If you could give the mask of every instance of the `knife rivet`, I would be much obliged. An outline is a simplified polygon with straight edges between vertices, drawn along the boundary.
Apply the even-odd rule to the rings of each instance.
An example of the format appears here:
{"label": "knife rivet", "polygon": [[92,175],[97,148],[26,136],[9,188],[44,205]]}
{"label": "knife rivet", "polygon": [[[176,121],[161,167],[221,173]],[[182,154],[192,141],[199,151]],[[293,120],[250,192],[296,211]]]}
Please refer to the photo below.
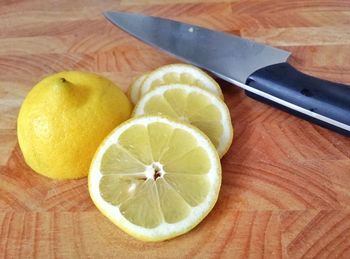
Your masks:
{"label": "knife rivet", "polygon": [[305,88],[303,89],[299,92],[305,96],[309,97],[313,96],[313,95],[311,91]]}

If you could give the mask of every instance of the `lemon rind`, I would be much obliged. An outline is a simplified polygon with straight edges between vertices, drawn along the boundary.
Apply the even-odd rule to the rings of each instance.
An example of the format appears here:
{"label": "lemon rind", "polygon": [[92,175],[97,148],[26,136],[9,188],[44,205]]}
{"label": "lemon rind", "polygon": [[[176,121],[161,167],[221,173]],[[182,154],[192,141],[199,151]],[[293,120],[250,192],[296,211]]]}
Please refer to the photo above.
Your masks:
{"label": "lemon rind", "polygon": [[128,91],[128,95],[132,103],[135,105],[138,101],[140,99],[141,93],[140,94],[142,84],[149,74],[148,72],[134,78],[134,79],[129,87]]}

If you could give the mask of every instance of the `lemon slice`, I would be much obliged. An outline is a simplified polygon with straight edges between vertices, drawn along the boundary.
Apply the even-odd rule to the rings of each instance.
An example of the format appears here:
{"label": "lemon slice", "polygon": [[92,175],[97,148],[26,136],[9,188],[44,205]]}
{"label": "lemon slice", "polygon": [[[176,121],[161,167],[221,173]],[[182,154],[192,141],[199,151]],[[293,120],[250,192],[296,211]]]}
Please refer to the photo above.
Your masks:
{"label": "lemon slice", "polygon": [[210,76],[200,69],[194,66],[186,64],[171,64],[160,67],[149,74],[142,84],[141,89],[141,96],[157,87],[164,85],[178,83],[197,86],[210,92],[222,99],[224,99],[220,86]]}
{"label": "lemon slice", "polygon": [[140,115],[161,114],[177,118],[178,119],[191,124],[195,126],[205,133],[213,143],[221,157],[226,153],[232,143],[233,131],[230,114],[226,104],[220,99],[214,95],[198,87],[181,84],[173,84],[169,85],[161,86],[149,92],[140,99],[133,111],[133,116]]}
{"label": "lemon slice", "polygon": [[148,75],[150,73],[145,73],[141,75],[136,77],[132,82],[128,89],[128,95],[130,99],[133,104],[136,104],[140,97],[140,89],[142,84]]}
{"label": "lemon slice", "polygon": [[158,241],[172,238],[188,231],[194,227],[210,212],[217,200],[221,182],[221,167],[218,155],[213,145],[205,135],[194,127],[165,117],[155,116],[145,116],[131,119],[117,127],[103,142],[96,153],[90,168],[89,179],[89,190],[91,198],[99,210],[121,229],[138,239],[150,241]]}

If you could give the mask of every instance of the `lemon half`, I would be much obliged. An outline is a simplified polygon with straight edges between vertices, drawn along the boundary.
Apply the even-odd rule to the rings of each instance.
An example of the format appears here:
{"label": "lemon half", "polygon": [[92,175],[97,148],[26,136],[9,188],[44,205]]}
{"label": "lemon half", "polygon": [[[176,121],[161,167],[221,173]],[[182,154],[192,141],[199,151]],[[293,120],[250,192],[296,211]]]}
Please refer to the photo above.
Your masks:
{"label": "lemon half", "polygon": [[45,176],[56,179],[75,179],[87,176],[92,158],[101,141],[118,125],[130,117],[132,106],[125,94],[111,81],[101,76],[91,73],[75,71],[65,71],[47,77],[34,86],[25,98],[18,115],[17,128],[18,141],[26,163],[36,172]]}
{"label": "lemon half", "polygon": [[190,125],[164,117],[156,116],[145,116],[131,119],[125,122],[115,129],[103,142],[96,153],[90,168],[89,179],[89,190],[91,198],[99,210],[121,229],[138,239],[150,241],[158,241],[172,238],[187,232],[194,227],[210,212],[217,200],[221,183],[221,167],[219,158],[215,148],[210,141],[201,131]]}

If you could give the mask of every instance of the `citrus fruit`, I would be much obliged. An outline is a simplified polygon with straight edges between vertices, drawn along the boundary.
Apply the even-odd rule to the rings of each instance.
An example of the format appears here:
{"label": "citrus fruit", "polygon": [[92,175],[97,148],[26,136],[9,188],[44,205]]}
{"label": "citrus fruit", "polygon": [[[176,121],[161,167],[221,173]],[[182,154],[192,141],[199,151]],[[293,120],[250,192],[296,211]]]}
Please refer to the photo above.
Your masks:
{"label": "citrus fruit", "polygon": [[37,173],[56,179],[73,179],[83,177],[87,175],[92,158],[97,148],[106,135],[119,124],[130,117],[132,106],[125,94],[112,82],[105,78],[94,74],[74,71],[67,71],[58,73],[45,78],[32,88],[26,97],[20,109],[18,117],[17,133],[20,147],[26,162]]}
{"label": "citrus fruit", "polygon": [[195,126],[205,133],[213,143],[221,157],[226,153],[232,142],[233,134],[233,130],[229,111],[225,103],[215,95],[198,87],[190,86],[182,84],[172,84],[170,85],[161,86],[149,92],[142,97],[134,108],[133,116],[140,115],[161,114],[174,117]]}
{"label": "citrus fruit", "polygon": [[154,89],[157,87],[164,85],[178,83],[197,86],[210,92],[222,99],[224,98],[220,87],[210,76],[200,69],[194,66],[186,64],[171,64],[160,67],[151,72],[143,82],[141,88],[140,94],[142,96],[149,91]]}
{"label": "citrus fruit", "polygon": [[166,117],[156,116],[142,116],[128,120],[120,125],[103,141],[95,155],[91,165],[88,179],[90,196],[99,210],[122,230],[139,239],[149,241],[158,241],[172,238],[188,231],[194,227],[210,212],[217,200],[221,182],[221,167],[219,158],[215,148],[207,137],[195,127]]}
{"label": "citrus fruit", "polygon": [[128,89],[128,95],[130,99],[133,104],[136,104],[140,97],[140,88],[144,80],[145,80],[149,73],[145,73],[135,78],[134,79]]}

